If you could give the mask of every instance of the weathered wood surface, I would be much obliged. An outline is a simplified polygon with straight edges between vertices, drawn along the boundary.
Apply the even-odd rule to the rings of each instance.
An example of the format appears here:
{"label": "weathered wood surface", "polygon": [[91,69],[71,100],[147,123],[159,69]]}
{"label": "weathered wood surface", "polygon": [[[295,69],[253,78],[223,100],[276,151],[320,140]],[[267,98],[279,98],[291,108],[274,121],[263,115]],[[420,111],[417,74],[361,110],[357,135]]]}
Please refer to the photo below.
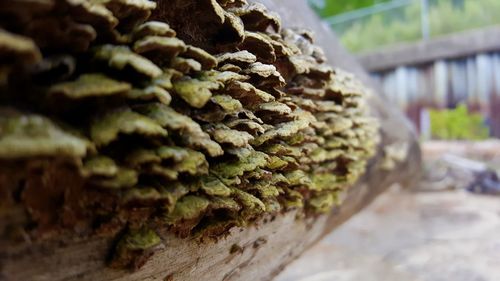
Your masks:
{"label": "weathered wood surface", "polygon": [[418,65],[433,62],[439,60],[451,59],[464,57],[480,53],[485,53],[500,50],[500,27],[494,26],[492,27],[464,32],[441,37],[427,41],[403,44],[371,52],[364,53],[358,56],[359,62],[369,71],[383,71],[406,65]]}
{"label": "weathered wood surface", "polygon": [[[104,281],[117,280],[130,281],[149,280],[270,280],[288,264],[305,250],[368,204],[379,194],[392,184],[398,182],[408,185],[419,171],[420,163],[420,150],[413,132],[403,115],[377,96],[370,97],[370,105],[373,115],[379,117],[382,127],[382,140],[377,154],[369,165],[367,173],[356,185],[349,189],[344,199],[344,204],[330,213],[316,218],[298,219],[293,212],[274,218],[267,218],[254,226],[243,229],[233,229],[229,235],[215,243],[199,243],[193,240],[180,239],[160,230],[165,247],[150,260],[145,265],[140,271],[134,272],[113,270],[106,266],[106,256],[113,245],[111,240],[99,238],[77,241],[70,237],[66,241],[38,243],[20,247],[12,246],[4,248],[0,253],[0,280],[39,281],[100,280]],[[281,13],[286,25],[306,26],[315,31],[317,35],[318,43],[324,47],[332,64],[355,73],[365,82],[369,82],[368,77],[347,53],[343,51],[333,34],[324,27],[302,0],[263,1],[269,8]],[[241,250],[231,253],[232,245],[238,245]],[[394,169],[387,169],[387,161],[392,162]],[[395,154],[389,151],[403,150]]]}

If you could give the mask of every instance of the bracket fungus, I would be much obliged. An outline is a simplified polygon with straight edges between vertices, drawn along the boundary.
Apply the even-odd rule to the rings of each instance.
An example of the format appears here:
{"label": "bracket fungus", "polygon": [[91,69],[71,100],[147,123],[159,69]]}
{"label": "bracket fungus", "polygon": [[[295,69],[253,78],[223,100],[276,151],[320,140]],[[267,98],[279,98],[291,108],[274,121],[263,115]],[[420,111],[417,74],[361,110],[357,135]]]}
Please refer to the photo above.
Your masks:
{"label": "bracket fungus", "polygon": [[[306,31],[282,28],[279,17],[260,4],[249,4],[243,0],[177,0],[173,1],[121,0],[10,0],[12,5],[0,4],[0,184],[1,194],[0,205],[25,209],[28,215],[21,220],[5,221],[0,229],[2,236],[11,225],[24,230],[23,236],[32,239],[54,239],[63,234],[94,235],[117,237],[111,266],[139,268],[162,242],[161,231],[169,230],[183,237],[191,236],[217,238],[236,226],[244,227],[268,215],[295,209],[310,217],[329,210],[339,202],[340,195],[362,175],[368,160],[374,154],[378,136],[377,122],[369,116],[363,103],[368,91],[351,75],[327,65],[323,53],[312,42],[312,35]],[[35,79],[33,69],[43,69],[42,62],[54,55],[64,55],[72,60],[71,72],[64,75],[49,76],[42,81]],[[45,40],[37,33],[52,34]]]}

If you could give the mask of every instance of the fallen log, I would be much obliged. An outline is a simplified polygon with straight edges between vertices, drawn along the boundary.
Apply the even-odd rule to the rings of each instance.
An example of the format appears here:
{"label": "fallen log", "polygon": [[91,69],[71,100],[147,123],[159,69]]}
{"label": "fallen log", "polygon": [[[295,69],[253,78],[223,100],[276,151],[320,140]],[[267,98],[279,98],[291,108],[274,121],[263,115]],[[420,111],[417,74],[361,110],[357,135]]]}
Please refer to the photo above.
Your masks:
{"label": "fallen log", "polygon": [[[363,176],[341,196],[342,204],[325,214],[304,215],[301,210],[265,214],[246,226],[232,227],[214,240],[208,241],[173,231],[171,227],[158,226],[154,230],[161,243],[154,246],[154,255],[140,259],[137,270],[132,271],[128,268],[110,268],[110,254],[117,246],[116,237],[93,235],[76,235],[72,233],[58,234],[54,239],[38,239],[34,236],[26,236],[25,232],[10,228],[17,220],[24,220],[25,210],[10,209],[1,213],[4,220],[2,226],[3,234],[0,238],[0,279],[7,280],[198,280],[269,280],[302,252],[372,201],[377,195],[394,183],[409,185],[419,172],[420,162],[420,152],[415,136],[402,114],[386,103],[379,96],[372,94],[367,101],[372,114],[381,124],[380,135],[381,139],[375,155],[370,161]],[[299,20],[304,20],[305,26],[314,30],[322,42],[327,54],[334,65],[343,67],[368,81],[367,77],[350,57],[340,49],[337,41],[331,33],[318,27],[322,26],[302,1],[294,1],[294,8],[283,10],[285,5],[275,8],[284,12],[285,24],[300,24]],[[178,69],[197,68],[197,64],[190,61],[176,61]],[[2,171],[2,182],[15,174],[16,167]],[[199,100],[183,95],[184,100],[196,107],[200,106]],[[153,73],[158,69],[151,67],[141,70],[143,75]],[[165,101],[167,95],[160,91],[155,93],[156,97]],[[103,145],[110,142],[106,134],[98,139]],[[101,49],[97,59],[108,56],[107,49]],[[79,42],[66,42],[70,47],[83,48]],[[199,50],[189,53],[208,58]],[[207,43],[191,38],[199,47]],[[167,14],[156,15],[160,18],[176,16]],[[185,36],[198,31],[187,30]],[[66,88],[60,88],[54,93],[64,92]],[[3,162],[5,168],[13,163]],[[141,31],[150,32],[148,26]],[[130,20],[130,15],[124,15],[125,19]],[[172,32],[165,28],[162,33]],[[225,33],[227,26],[223,25],[222,29]],[[142,47],[149,48],[146,41]],[[185,24],[181,19],[178,26]],[[330,48],[337,50],[333,55]],[[233,16],[226,16],[230,22]],[[286,8],[293,6],[287,2]],[[5,226],[7,219],[11,224]],[[209,58],[204,63],[211,63]],[[51,42],[43,42],[50,46]],[[160,135],[164,132],[157,130]]]}

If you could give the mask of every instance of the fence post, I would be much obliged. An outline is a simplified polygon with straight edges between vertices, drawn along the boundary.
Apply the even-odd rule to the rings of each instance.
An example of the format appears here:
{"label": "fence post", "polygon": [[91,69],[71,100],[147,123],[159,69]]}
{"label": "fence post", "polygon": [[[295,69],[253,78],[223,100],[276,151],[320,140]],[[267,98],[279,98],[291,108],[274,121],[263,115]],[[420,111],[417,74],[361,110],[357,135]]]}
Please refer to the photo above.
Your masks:
{"label": "fence post", "polygon": [[422,39],[426,40],[429,38],[430,34],[429,15],[429,9],[428,0],[421,0],[421,23],[422,35]]}

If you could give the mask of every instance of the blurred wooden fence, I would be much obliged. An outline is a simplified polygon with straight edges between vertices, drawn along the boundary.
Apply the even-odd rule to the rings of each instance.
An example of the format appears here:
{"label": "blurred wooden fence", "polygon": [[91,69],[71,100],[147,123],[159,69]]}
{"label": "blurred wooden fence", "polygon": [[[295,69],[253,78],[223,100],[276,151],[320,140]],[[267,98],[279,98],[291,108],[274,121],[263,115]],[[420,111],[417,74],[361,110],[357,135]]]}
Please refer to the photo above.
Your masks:
{"label": "blurred wooden fence", "polygon": [[431,108],[452,108],[462,103],[466,104],[471,111],[481,113],[490,129],[491,136],[500,137],[500,27],[460,34],[431,41],[418,43],[380,51],[376,53],[366,54],[360,57],[361,62],[372,72],[374,77],[379,81],[385,95],[393,102],[403,109],[424,137],[428,136],[429,126],[426,109]]}

